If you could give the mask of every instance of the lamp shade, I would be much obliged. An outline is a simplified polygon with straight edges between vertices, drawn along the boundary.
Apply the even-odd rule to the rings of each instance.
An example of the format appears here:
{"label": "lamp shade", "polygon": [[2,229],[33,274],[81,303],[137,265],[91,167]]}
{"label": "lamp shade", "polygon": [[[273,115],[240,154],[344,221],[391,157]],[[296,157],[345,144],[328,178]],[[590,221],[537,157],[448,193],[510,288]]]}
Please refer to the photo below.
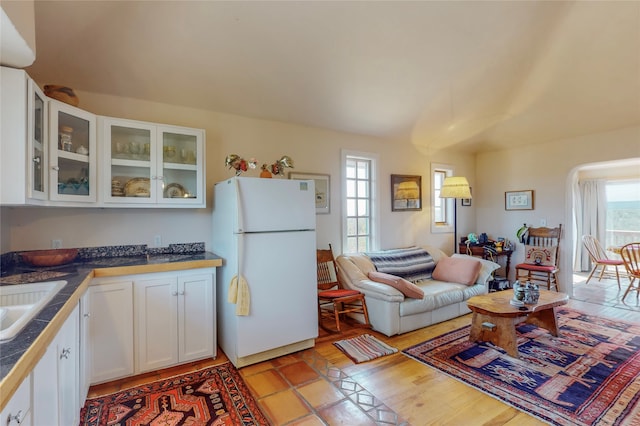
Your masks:
{"label": "lamp shade", "polygon": [[445,178],[442,187],[440,191],[440,198],[444,198],[467,199],[472,198],[470,189],[468,181],[465,177],[450,176]]}

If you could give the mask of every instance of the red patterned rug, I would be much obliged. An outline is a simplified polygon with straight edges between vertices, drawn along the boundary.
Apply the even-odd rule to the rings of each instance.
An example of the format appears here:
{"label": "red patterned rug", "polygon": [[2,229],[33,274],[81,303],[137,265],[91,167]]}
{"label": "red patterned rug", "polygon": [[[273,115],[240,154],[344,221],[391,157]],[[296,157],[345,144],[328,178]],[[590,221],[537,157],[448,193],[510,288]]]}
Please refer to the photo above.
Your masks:
{"label": "red patterned rug", "polygon": [[87,400],[81,412],[81,426],[103,426],[107,425],[120,426],[155,425],[169,426],[188,425],[192,426],[217,425],[269,425],[268,421],[249,392],[242,378],[232,364],[228,362],[223,364],[198,371],[150,383],[107,395]]}
{"label": "red patterned rug", "polygon": [[539,419],[554,425],[590,426],[595,425],[640,425],[640,325],[593,316],[567,308],[557,308],[561,337],[554,337],[546,330],[527,324],[518,325],[518,347],[520,359],[513,358],[491,343],[472,343],[468,341],[470,325],[406,349],[402,352],[416,360],[433,367],[471,386]]}

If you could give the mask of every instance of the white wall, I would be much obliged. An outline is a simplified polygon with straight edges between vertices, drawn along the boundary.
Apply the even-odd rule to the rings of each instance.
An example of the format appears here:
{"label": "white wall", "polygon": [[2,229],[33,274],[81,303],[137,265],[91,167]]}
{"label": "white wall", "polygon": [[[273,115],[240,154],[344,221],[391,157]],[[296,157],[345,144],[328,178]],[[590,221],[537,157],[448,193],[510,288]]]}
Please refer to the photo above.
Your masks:
{"label": "white wall", "polygon": [[[327,173],[331,175],[331,215],[317,215],[317,243],[320,248],[331,242],[336,250],[341,246],[341,185],[340,154],[342,149],[371,152],[380,155],[379,177],[380,181],[381,247],[385,248],[427,243],[437,245],[450,253],[453,245],[452,234],[430,235],[430,161],[452,164],[468,176],[473,176],[473,157],[468,155],[453,156],[443,153],[428,156],[410,143],[385,141],[377,138],[244,117],[170,105],[76,91],[80,99],[80,107],[95,114],[201,128],[206,129],[207,209],[187,210],[11,207],[2,207],[2,252],[49,248],[53,239],[63,239],[63,247],[81,247],[124,244],[153,244],[154,235],[161,235],[163,244],[182,242],[204,241],[209,249],[212,233],[210,217],[212,203],[211,194],[214,183],[234,175],[223,166],[226,155],[234,153],[246,158],[255,157],[259,163],[271,164],[285,154],[294,159],[294,172]],[[423,210],[419,212],[390,212],[390,174],[410,174],[423,175]],[[459,229],[473,229],[475,221],[472,208],[459,209]],[[259,168],[244,175],[258,176]],[[464,225],[465,221],[474,223],[468,226]]]}
{"label": "white wall", "polygon": [[[503,236],[515,241],[515,232],[524,223],[534,226],[540,226],[540,220],[544,219],[550,227],[562,224],[564,232],[560,253],[561,271],[561,288],[571,281],[571,244],[565,243],[572,240],[570,217],[571,205],[569,184],[574,178],[581,165],[599,162],[626,159],[640,156],[640,127],[636,126],[613,131],[496,152],[480,153],[477,158],[477,179],[479,191],[473,193],[476,206],[478,232],[487,232],[490,237]],[[535,190],[534,210],[526,211],[504,211],[504,191]],[[523,248],[520,244],[512,259],[512,266],[523,260]]]}

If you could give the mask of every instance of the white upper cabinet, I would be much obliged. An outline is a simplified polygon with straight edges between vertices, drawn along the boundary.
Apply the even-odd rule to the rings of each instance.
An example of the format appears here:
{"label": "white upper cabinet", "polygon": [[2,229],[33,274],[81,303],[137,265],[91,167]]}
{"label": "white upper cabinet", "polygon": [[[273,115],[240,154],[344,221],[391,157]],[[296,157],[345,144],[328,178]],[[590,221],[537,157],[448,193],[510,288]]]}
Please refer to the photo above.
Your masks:
{"label": "white upper cabinet", "polygon": [[83,110],[55,100],[49,100],[49,159],[50,171],[49,178],[50,200],[87,203],[93,203],[97,202],[96,165],[97,148],[96,143],[96,116]]}
{"label": "white upper cabinet", "polygon": [[48,100],[35,82],[22,70],[0,67],[0,74],[0,125],[0,204],[7,205],[40,204],[48,198],[47,142],[48,132]]}
{"label": "white upper cabinet", "polygon": [[45,96],[37,85],[24,70],[0,66],[0,205],[23,205],[30,204],[56,206],[101,207],[147,207],[206,208],[205,171],[205,130],[114,118],[102,117]]}
{"label": "white upper cabinet", "polygon": [[101,130],[99,142],[103,149],[102,176],[101,194],[104,204],[113,206],[194,207],[205,207],[206,201],[204,186],[205,179],[204,166],[204,130],[106,117],[100,117],[99,124]]}

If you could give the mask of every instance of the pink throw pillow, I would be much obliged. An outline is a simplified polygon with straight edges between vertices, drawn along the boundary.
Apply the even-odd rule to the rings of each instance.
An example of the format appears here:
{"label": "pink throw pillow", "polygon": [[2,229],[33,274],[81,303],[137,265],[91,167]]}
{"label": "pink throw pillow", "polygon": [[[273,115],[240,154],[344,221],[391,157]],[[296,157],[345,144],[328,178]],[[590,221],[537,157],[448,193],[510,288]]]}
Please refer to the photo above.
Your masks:
{"label": "pink throw pillow", "polygon": [[438,262],[432,274],[432,278],[440,281],[458,283],[466,285],[474,285],[479,274],[482,266],[481,262],[476,259],[465,258],[443,257]]}
{"label": "pink throw pillow", "polygon": [[401,292],[407,297],[421,299],[424,297],[424,293],[421,288],[403,278],[388,274],[376,271],[372,271],[368,273],[369,279],[392,286]]}

